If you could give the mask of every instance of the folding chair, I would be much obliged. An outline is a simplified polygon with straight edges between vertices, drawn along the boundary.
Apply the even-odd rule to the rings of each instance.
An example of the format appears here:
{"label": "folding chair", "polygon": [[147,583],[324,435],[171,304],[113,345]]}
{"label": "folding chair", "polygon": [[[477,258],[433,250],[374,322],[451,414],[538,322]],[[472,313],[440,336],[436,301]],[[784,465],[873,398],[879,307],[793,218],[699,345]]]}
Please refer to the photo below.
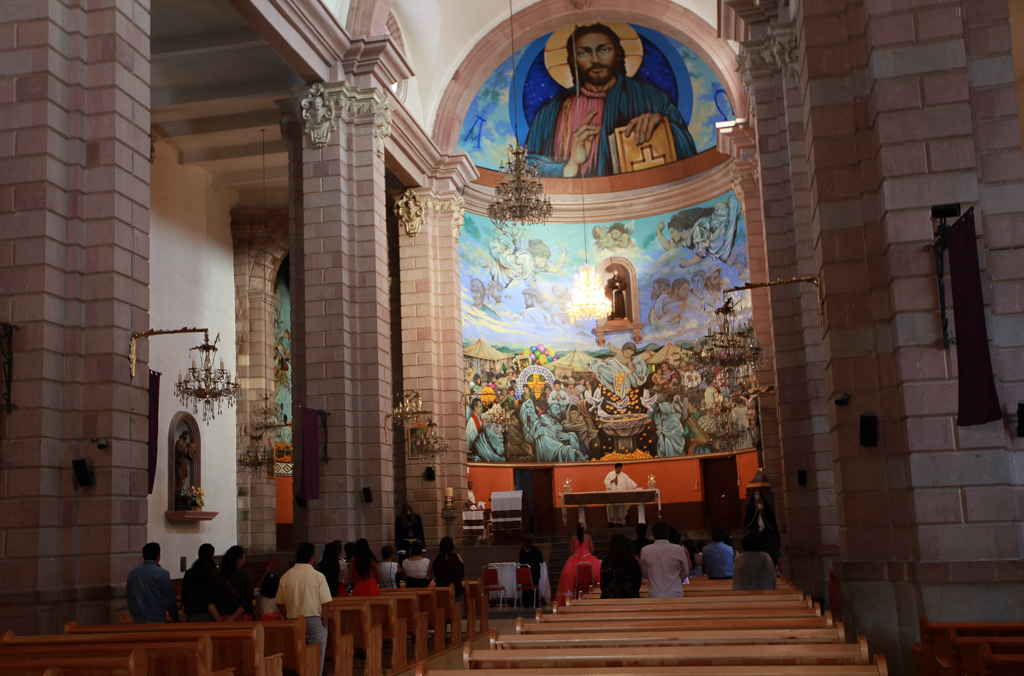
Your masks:
{"label": "folding chair", "polygon": [[518,565],[516,568],[516,596],[514,600],[514,606],[519,599],[522,592],[528,590],[533,591],[534,608],[538,607],[539,585],[533,584],[531,567],[527,565]]}
{"label": "folding chair", "polygon": [[492,564],[484,565],[483,572],[483,592],[489,596],[490,591],[500,591],[499,602],[499,608],[503,608],[505,592],[505,587],[500,584],[497,567]]}
{"label": "folding chair", "polygon": [[584,592],[588,591],[593,587],[594,581],[592,564],[588,562],[584,562],[577,565],[576,573],[575,596],[579,599],[580,592]]}

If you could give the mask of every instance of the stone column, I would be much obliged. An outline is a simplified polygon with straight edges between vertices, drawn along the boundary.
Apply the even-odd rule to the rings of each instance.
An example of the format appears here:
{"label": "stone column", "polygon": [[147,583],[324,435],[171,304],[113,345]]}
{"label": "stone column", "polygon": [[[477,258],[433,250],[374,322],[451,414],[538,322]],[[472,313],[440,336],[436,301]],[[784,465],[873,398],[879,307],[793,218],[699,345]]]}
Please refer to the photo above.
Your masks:
{"label": "stone column", "polygon": [[[278,270],[288,251],[288,209],[243,210],[231,212],[234,254],[237,352],[237,374],[240,390],[237,405],[237,426],[236,453],[250,445],[248,426],[253,408],[265,403],[262,397],[268,394],[273,400],[274,384],[274,312],[277,299],[274,287]],[[237,474],[238,495],[237,542],[248,552],[267,553],[276,551],[276,492],[273,478],[267,479],[265,474],[241,470]],[[265,448],[268,442],[265,438],[260,443]],[[274,430],[267,434],[273,438]]]}
{"label": "stone column", "polygon": [[[149,5],[130,2],[109,6],[57,2],[4,3],[0,17],[0,150],[0,320],[21,325],[14,335],[14,413],[0,413],[0,629],[28,633],[57,633],[64,621],[109,623],[123,604],[124,582],[130,569],[141,562],[140,549],[146,541],[147,344],[140,343],[137,376],[130,377],[126,356],[131,332],[148,330],[149,228]],[[70,460],[83,456],[95,471],[95,485],[82,489],[72,477]],[[101,449],[92,438],[106,440]]]}
{"label": "stone column", "polygon": [[453,487],[456,512],[460,512],[467,495],[467,467],[465,443],[465,418],[462,399],[463,389],[459,233],[463,219],[464,199],[451,187],[445,190],[426,188],[409,189],[398,200],[401,282],[402,341],[405,389],[417,390],[423,398],[424,407],[431,410],[439,433],[449,441],[451,451],[445,462],[436,466],[437,479],[429,482],[423,478],[424,460],[406,460],[406,495],[416,511],[422,515],[428,546],[433,548],[446,531],[441,515],[445,487]]}
{"label": "stone column", "polygon": [[[294,218],[291,232],[293,327],[304,334],[292,357],[302,365],[294,372],[295,438],[301,440],[301,406],[327,411],[327,460],[320,460],[320,498],[295,511],[296,540],[318,542],[365,537],[375,543],[388,542],[392,515],[392,450],[384,435],[384,416],[391,406],[391,372],[387,242],[384,183],[384,142],[390,130],[390,105],[379,89],[357,87],[341,82],[315,86],[292,101],[295,120],[289,134],[294,172],[292,183]],[[301,454],[296,450],[296,488],[300,485]],[[369,486],[375,501],[363,503],[362,487]]]}

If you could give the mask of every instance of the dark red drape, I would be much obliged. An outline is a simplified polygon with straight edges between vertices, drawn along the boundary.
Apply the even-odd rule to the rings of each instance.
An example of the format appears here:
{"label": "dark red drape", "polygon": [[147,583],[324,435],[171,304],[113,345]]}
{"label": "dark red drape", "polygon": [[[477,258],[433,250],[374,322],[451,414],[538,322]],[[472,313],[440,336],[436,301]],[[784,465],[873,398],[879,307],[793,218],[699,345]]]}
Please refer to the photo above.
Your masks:
{"label": "dark red drape", "polygon": [[160,373],[149,370],[149,387],[148,391],[149,399],[148,426],[148,464],[147,468],[148,478],[148,493],[152,494],[154,487],[158,456],[159,415]]}
{"label": "dark red drape", "polygon": [[298,499],[314,500],[319,498],[319,421],[317,410],[303,407],[302,412],[301,459],[301,479],[297,495]]}
{"label": "dark red drape", "polygon": [[1001,419],[1002,415],[995,387],[988,342],[976,239],[973,206],[953,225],[947,238],[958,366],[959,400],[958,426],[978,425]]}

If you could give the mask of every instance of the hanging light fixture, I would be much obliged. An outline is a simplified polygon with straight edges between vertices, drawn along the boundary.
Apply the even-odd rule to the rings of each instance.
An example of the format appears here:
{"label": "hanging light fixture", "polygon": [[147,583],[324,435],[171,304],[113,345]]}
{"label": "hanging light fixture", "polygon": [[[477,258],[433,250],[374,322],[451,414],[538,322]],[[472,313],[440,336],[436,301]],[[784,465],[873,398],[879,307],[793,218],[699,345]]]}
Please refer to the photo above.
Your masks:
{"label": "hanging light fixture", "polygon": [[488,217],[495,223],[543,224],[550,216],[553,209],[538,177],[537,165],[528,161],[528,149],[519,143],[514,29],[512,4],[509,0],[511,42],[512,46],[512,82],[511,95],[513,107],[514,144],[509,144],[507,161],[500,166],[498,183],[495,189],[495,197],[488,207]]}
{"label": "hanging light fixture", "polygon": [[193,414],[198,414],[201,401],[203,409],[203,420],[207,424],[222,412],[223,403],[227,402],[228,408],[232,407],[239,391],[239,383],[231,381],[231,373],[224,368],[223,360],[220,360],[219,368],[213,368],[217,353],[217,344],[220,338],[219,334],[211,345],[208,336],[208,331],[204,331],[204,344],[191,348],[190,352],[199,351],[199,366],[193,356],[192,364],[183,377],[181,373],[174,391],[184,406],[193,408]]}
{"label": "hanging light fixture", "polygon": [[[574,284],[567,310],[568,315],[574,323],[578,320],[603,319],[609,316],[612,310],[612,303],[607,297],[601,284],[601,278],[593,265],[589,264],[589,257],[587,245],[587,227],[585,207],[586,195],[586,179],[585,174],[581,172],[582,188],[581,200],[584,242],[585,264],[581,266],[574,280]],[[573,58],[574,67],[577,71],[574,80],[576,87],[576,97],[579,98],[580,86],[578,74],[578,66]],[[575,36],[575,21],[572,35]]]}

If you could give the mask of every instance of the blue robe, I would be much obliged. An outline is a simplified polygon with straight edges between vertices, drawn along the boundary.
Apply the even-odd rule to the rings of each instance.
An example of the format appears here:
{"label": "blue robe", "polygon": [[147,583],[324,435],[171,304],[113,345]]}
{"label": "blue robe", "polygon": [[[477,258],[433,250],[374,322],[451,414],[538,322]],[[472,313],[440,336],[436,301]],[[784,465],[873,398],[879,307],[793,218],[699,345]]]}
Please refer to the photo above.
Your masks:
{"label": "blue robe", "polygon": [[[608,140],[614,133],[615,128],[625,126],[634,118],[645,113],[659,113],[668,118],[675,142],[676,158],[680,160],[697,154],[696,147],[682,114],[663,92],[653,85],[623,76],[620,72],[617,76],[617,81],[607,93],[603,116],[602,130],[596,140],[598,144],[597,157],[589,175],[605,176],[614,174]],[[566,162],[557,162],[555,149],[558,141],[555,137],[556,123],[564,102],[575,94],[575,89],[567,89],[556,96],[538,111],[531,125],[526,141],[530,161],[537,163],[539,176],[548,177],[561,177]]]}

